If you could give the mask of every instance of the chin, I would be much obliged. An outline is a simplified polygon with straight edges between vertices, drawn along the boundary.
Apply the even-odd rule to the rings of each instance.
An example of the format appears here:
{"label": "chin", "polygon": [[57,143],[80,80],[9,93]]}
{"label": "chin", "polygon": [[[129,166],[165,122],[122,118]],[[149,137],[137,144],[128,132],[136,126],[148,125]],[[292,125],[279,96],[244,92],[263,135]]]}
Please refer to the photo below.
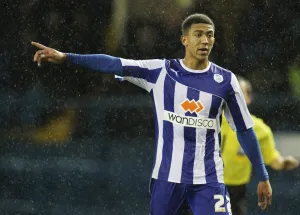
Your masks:
{"label": "chin", "polygon": [[208,55],[204,55],[206,56],[197,56],[197,59],[200,61],[204,61],[208,60]]}

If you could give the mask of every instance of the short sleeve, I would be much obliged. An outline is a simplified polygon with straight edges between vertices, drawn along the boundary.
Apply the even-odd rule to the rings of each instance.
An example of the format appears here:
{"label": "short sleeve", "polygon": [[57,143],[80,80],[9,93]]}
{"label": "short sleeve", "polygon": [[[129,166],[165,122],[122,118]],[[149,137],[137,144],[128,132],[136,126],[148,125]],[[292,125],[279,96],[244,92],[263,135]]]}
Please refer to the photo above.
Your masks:
{"label": "short sleeve", "polygon": [[234,131],[243,131],[253,127],[254,124],[245,101],[245,99],[237,79],[235,75],[231,72],[231,79],[229,89],[229,94],[226,100],[224,111],[225,116],[229,124]]}
{"label": "short sleeve", "polygon": [[121,61],[124,73],[122,80],[125,80],[130,82],[150,92],[157,80],[165,63],[165,60],[160,59],[146,60],[130,60],[121,58]]}

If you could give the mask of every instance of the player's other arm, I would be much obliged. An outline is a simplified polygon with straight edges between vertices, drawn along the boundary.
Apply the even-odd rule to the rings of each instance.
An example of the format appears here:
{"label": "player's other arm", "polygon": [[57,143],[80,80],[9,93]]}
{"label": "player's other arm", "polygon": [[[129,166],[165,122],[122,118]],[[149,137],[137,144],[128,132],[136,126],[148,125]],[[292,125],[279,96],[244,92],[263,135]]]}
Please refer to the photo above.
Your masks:
{"label": "player's other arm", "polygon": [[251,115],[250,114],[243,95],[242,91],[235,75],[231,74],[230,90],[226,105],[224,112],[228,122],[232,129],[236,131],[239,142],[245,153],[249,159],[252,164],[257,176],[260,181],[265,181],[269,179],[267,171],[265,167],[262,155],[258,141],[255,133],[253,127],[254,123]]}
{"label": "player's other arm", "polygon": [[238,139],[241,146],[252,164],[254,170],[260,182],[259,182],[257,190],[258,198],[258,205],[263,210],[267,208],[267,206],[271,204],[272,198],[272,190],[269,181],[269,176],[264,163],[258,141],[255,133],[253,127],[253,121],[246,104],[242,91],[238,82],[234,74],[231,74],[230,91],[228,95],[227,101],[224,113],[229,123],[233,130],[236,130]]}

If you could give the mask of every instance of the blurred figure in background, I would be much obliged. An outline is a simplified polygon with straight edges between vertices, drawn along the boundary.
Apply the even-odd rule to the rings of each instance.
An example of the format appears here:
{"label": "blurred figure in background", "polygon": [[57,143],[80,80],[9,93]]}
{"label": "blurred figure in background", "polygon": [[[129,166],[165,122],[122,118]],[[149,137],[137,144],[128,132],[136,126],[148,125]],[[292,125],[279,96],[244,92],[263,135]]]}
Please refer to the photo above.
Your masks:
{"label": "blurred figure in background", "polygon": [[34,131],[29,134],[32,135],[33,140],[38,143],[59,143],[63,144],[67,142],[71,139],[74,127],[76,126],[76,122],[78,111],[79,110],[73,109],[64,109],[59,115],[51,118],[47,120],[45,124],[41,126],[34,129],[32,130]]}
{"label": "blurred figure in background", "polygon": [[[247,215],[247,185],[250,181],[252,168],[251,164],[240,145],[234,131],[230,127],[225,117],[223,117],[221,129],[222,137],[221,148],[221,152],[223,156],[224,166],[224,181],[227,186],[231,200],[232,212],[233,215]],[[276,170],[291,170],[298,167],[299,163],[293,156],[282,157],[275,147],[275,142],[271,128],[261,119],[253,115],[251,115],[255,124],[254,129],[258,139],[265,164]],[[240,85],[244,95],[247,105],[250,105],[252,101],[252,87],[250,82],[246,79],[240,76],[237,76]]]}

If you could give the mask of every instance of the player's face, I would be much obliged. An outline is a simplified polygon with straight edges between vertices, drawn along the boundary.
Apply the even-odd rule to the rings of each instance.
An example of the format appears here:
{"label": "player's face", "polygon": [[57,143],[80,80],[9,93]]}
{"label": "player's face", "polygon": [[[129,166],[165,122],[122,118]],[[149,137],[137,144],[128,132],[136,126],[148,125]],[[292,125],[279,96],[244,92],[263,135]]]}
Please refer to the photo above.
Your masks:
{"label": "player's face", "polygon": [[213,26],[209,24],[198,23],[196,24],[192,24],[187,34],[182,36],[182,44],[185,46],[186,50],[186,54],[190,55],[195,58],[202,61],[207,60],[215,41],[214,35],[214,31]]}
{"label": "player's face", "polygon": [[251,104],[252,100],[252,88],[248,83],[244,81],[240,81],[239,85],[240,83],[240,85],[245,98],[246,104],[249,105]]}

